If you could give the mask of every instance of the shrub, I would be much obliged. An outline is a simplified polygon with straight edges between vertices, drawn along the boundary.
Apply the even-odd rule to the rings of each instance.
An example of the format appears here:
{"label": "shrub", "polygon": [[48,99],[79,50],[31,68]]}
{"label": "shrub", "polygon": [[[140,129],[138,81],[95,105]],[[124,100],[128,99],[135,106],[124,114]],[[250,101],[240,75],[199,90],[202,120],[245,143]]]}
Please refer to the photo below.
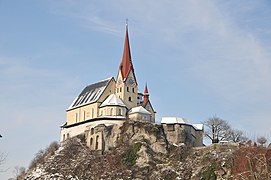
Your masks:
{"label": "shrub", "polygon": [[138,142],[129,147],[127,151],[122,154],[122,162],[126,165],[131,167],[131,166],[135,165],[136,161],[138,157],[137,153],[140,149],[142,145],[142,143],[140,142]]}

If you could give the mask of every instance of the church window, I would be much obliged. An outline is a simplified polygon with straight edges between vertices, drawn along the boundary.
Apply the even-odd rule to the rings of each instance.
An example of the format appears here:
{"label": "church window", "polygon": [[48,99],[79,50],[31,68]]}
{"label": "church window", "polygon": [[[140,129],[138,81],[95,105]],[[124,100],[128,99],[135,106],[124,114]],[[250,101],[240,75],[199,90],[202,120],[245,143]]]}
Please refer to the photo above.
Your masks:
{"label": "church window", "polygon": [[67,139],[69,139],[69,133],[67,133]]}
{"label": "church window", "polygon": [[127,87],[127,92],[129,92],[129,87]]}
{"label": "church window", "polygon": [[91,128],[91,135],[95,134],[94,133],[94,128]]}
{"label": "church window", "polygon": [[128,101],[130,101],[131,103],[132,99],[131,96],[130,98],[129,96]]}
{"label": "church window", "polygon": [[87,119],[86,118],[86,113],[87,112],[83,111],[83,120]]}
{"label": "church window", "polygon": [[90,138],[90,146],[94,145],[93,144],[93,138]]}
{"label": "church window", "polygon": [[174,131],[175,129],[175,128],[174,124],[167,124],[167,130],[170,131]]}
{"label": "church window", "polygon": [[96,139],[96,143],[95,148],[97,151],[98,147],[98,142],[99,136],[97,134]]}
{"label": "church window", "polygon": [[121,116],[122,114],[122,110],[123,109],[119,108],[119,113],[117,114]]}
{"label": "church window", "polygon": [[120,92],[122,92],[122,88],[120,86]]}
{"label": "church window", "polygon": [[78,120],[78,113],[75,113],[74,117],[75,115],[75,122],[79,121]]}
{"label": "church window", "polygon": [[95,117],[94,116],[94,108],[92,108],[92,111],[91,118]]}
{"label": "church window", "polygon": [[63,134],[63,141],[65,141],[65,134]]}

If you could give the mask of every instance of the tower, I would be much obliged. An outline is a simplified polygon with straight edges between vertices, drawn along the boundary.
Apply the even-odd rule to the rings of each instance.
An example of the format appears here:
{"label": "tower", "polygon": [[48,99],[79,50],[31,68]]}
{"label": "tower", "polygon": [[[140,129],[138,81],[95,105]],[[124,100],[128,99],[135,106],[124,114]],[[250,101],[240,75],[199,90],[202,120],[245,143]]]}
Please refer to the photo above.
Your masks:
{"label": "tower", "polygon": [[118,74],[116,80],[116,89],[115,91],[117,96],[126,104],[129,109],[134,107],[137,106],[138,86],[133,66],[131,56],[129,40],[128,29],[128,25],[126,22],[126,32],[124,45],[124,49],[121,63],[119,67]]}

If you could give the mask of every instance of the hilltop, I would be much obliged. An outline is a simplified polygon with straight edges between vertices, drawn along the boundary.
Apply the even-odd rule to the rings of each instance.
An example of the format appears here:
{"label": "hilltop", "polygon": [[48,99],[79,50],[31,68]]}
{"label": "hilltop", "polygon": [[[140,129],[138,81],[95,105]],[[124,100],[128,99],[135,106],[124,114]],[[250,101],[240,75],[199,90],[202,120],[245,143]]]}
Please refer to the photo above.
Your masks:
{"label": "hilltop", "polygon": [[82,136],[75,137],[68,140],[59,147],[52,144],[48,150],[34,160],[27,172],[23,175],[22,179],[196,179],[249,179],[253,177],[256,179],[266,179],[270,178],[271,168],[271,149],[246,145],[240,147],[239,144],[216,144],[205,147],[193,148],[188,147],[183,144],[178,145],[169,145],[167,142],[163,132],[155,125],[150,123],[136,122],[126,122],[120,129],[120,135],[116,139],[115,145],[102,155],[99,151],[91,151],[86,145]]}

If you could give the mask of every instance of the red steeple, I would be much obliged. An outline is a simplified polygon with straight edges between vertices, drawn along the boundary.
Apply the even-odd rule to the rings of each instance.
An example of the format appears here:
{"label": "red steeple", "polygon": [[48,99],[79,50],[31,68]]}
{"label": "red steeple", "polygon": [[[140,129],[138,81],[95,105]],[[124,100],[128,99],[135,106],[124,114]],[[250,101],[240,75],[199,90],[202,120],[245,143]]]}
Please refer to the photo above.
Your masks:
{"label": "red steeple", "polygon": [[143,106],[145,106],[149,100],[149,95],[147,86],[147,82],[145,86],[144,95]]}
{"label": "red steeple", "polygon": [[124,81],[126,80],[128,76],[130,71],[132,70],[134,72],[133,66],[132,64],[130,48],[129,42],[128,29],[128,25],[126,22],[126,33],[124,45],[124,49],[123,54],[122,61],[119,68],[122,74],[123,79]]}

